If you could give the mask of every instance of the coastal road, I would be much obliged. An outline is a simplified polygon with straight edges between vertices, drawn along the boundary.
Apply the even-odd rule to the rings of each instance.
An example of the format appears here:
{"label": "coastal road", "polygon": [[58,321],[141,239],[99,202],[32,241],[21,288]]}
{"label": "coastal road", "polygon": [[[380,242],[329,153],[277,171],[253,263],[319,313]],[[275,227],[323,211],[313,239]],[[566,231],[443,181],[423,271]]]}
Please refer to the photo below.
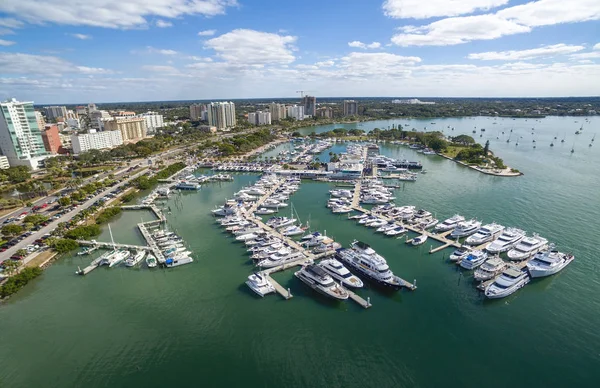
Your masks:
{"label": "coastal road", "polygon": [[[133,175],[132,175],[116,185],[109,187],[101,193],[88,200],[73,210],[65,214],[61,217],[53,221],[32,235],[27,237],[12,247],[11,247],[4,252],[0,253],[0,263],[7,259],[8,259],[20,249],[24,249],[29,245],[34,244],[34,241],[41,237],[41,236],[54,230],[60,222],[69,222],[73,217],[84,209],[91,207],[94,202],[117,188],[122,187],[130,181],[147,172],[145,169]],[[27,261],[25,259],[23,263],[24,265]]]}

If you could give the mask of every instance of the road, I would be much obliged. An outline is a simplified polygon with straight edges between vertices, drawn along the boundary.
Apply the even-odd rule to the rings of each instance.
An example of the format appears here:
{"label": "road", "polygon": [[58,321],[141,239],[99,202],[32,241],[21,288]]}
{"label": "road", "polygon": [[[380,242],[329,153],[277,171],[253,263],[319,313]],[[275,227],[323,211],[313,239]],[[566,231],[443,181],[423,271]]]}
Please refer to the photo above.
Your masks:
{"label": "road", "polygon": [[[4,252],[0,253],[0,263],[7,259],[8,259],[20,249],[23,249],[35,243],[33,242],[48,232],[49,233],[55,229],[59,223],[70,221],[73,217],[84,209],[91,207],[94,202],[119,187],[122,187],[130,181],[147,172],[145,168],[144,170],[132,175],[118,184],[108,188],[99,194],[88,200],[81,205],[45,226],[37,232],[11,247]],[[24,264],[28,261],[24,260]]]}

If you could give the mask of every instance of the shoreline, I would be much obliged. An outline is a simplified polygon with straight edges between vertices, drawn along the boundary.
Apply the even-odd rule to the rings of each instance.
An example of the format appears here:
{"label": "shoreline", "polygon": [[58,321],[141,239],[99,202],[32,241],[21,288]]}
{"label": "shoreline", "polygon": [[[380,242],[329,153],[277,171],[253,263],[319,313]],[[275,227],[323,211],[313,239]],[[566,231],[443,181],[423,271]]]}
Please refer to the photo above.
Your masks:
{"label": "shoreline", "polygon": [[511,167],[507,167],[503,170],[496,172],[493,170],[485,169],[478,166],[473,166],[461,161],[456,160],[439,152],[436,154],[446,159],[484,174],[489,175],[503,177],[516,177],[525,175],[521,172],[513,172]]}

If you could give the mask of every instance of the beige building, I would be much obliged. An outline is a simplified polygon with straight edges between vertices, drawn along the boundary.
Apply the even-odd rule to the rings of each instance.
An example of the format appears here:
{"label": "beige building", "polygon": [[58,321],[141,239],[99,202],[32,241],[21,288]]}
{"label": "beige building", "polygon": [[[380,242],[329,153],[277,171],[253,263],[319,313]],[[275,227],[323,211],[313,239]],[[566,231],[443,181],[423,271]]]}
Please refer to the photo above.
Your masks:
{"label": "beige building", "polygon": [[121,132],[122,136],[123,142],[134,142],[145,138],[147,133],[146,122],[144,118],[132,118],[126,119],[113,120],[105,122],[104,127],[104,131],[113,131],[117,130]]}

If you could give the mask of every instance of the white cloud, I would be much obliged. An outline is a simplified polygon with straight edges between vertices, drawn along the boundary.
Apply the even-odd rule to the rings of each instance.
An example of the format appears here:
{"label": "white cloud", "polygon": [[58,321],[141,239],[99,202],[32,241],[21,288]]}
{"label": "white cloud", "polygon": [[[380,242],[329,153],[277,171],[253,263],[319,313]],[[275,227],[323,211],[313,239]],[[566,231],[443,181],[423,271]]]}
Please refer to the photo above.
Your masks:
{"label": "white cloud", "polygon": [[506,8],[497,12],[498,16],[515,22],[524,25],[532,27],[594,20],[600,20],[600,1],[594,0],[539,0]]}
{"label": "white cloud", "polygon": [[332,60],[325,60],[327,61],[323,61],[315,63],[315,66],[320,67],[331,67],[335,65],[335,62]]}
{"label": "white cloud", "polygon": [[0,53],[0,69],[2,69],[2,74],[25,74],[23,75],[40,74],[58,76],[65,73],[84,74],[108,74],[113,72],[107,69],[82,66],[78,66],[61,58],[53,56],[37,55],[18,53]]}
{"label": "white cloud", "polygon": [[[0,27],[14,28],[18,28],[23,27],[24,23],[16,19],[12,18],[0,18]],[[1,8],[3,3],[0,3],[0,10]]]}
{"label": "white cloud", "polygon": [[207,62],[212,62],[213,60],[212,58],[208,57],[188,56],[190,57],[186,58],[194,61]]}
{"label": "white cloud", "polygon": [[145,50],[132,50],[131,53],[134,54],[141,54],[139,53],[146,54],[151,54],[170,55],[177,55],[178,53],[177,51],[169,49],[159,49],[151,46],[147,46]]}
{"label": "white cloud", "polygon": [[172,66],[162,65],[146,65],[142,66],[142,70],[153,72],[169,74],[178,74],[179,70]]}
{"label": "white cloud", "polygon": [[293,62],[295,58],[293,51],[295,48],[293,44],[297,39],[293,36],[275,34],[246,29],[237,29],[220,36],[211,39],[205,42],[207,48],[213,49],[221,59],[233,64],[259,65],[270,64],[285,64]]}
{"label": "white cloud", "polygon": [[165,28],[172,27],[173,25],[171,22],[159,19],[155,23],[156,26],[160,28]]}
{"label": "white cloud", "polygon": [[495,39],[507,35],[529,32],[531,28],[501,18],[494,15],[484,15],[450,18],[443,19],[421,27],[408,26],[402,29],[404,33],[394,35],[391,40],[395,44],[402,47],[411,46],[416,46],[439,45],[439,46],[460,44],[475,40],[486,40]]}
{"label": "white cloud", "polygon": [[216,30],[212,29],[211,30],[207,30],[199,31],[197,35],[200,36],[213,36],[216,32]]}
{"label": "white cloud", "polygon": [[2,39],[0,39],[0,46],[10,46],[15,44],[15,42],[14,41],[10,41]]}
{"label": "white cloud", "polygon": [[359,41],[353,41],[348,43],[348,46],[356,48],[367,49],[377,49],[381,47],[381,43],[379,42],[373,42],[369,44],[364,43]]}
{"label": "white cloud", "polygon": [[491,52],[473,53],[468,55],[468,59],[489,60],[500,60],[504,61],[523,60],[546,57],[550,57],[560,55],[571,54],[585,49],[585,46],[570,45],[564,44],[560,44],[550,45],[532,49],[503,51],[499,52]]}
{"label": "white cloud", "polygon": [[591,59],[600,58],[600,51],[591,51],[593,52],[580,53],[576,54],[572,54],[570,57],[574,59]]}
{"label": "white cloud", "polygon": [[5,28],[0,28],[0,36],[5,35],[11,35],[15,34],[15,32],[9,29]]}
{"label": "white cloud", "polygon": [[154,16],[165,18],[176,18],[185,15],[193,15],[212,16],[224,14],[227,8],[238,4],[236,0],[90,0],[83,1],[78,0],[1,0],[0,5],[0,12],[18,19],[0,19],[0,26],[12,28],[20,27],[20,25],[6,25],[12,23],[20,23],[24,21],[36,24],[47,22],[51,23],[71,25],[85,25],[112,28],[135,28],[149,25],[147,19]]}
{"label": "white cloud", "polygon": [[598,43],[593,46],[593,50],[600,50],[600,43]]}
{"label": "white cloud", "polygon": [[71,36],[81,40],[88,40],[92,38],[92,37],[93,36],[79,33],[74,33],[72,34],[68,34],[71,35]]}
{"label": "white cloud", "polygon": [[456,16],[471,13],[478,10],[488,10],[508,3],[508,0],[386,0],[382,6],[386,16],[399,19],[408,18],[422,19],[434,17],[447,16]]}

